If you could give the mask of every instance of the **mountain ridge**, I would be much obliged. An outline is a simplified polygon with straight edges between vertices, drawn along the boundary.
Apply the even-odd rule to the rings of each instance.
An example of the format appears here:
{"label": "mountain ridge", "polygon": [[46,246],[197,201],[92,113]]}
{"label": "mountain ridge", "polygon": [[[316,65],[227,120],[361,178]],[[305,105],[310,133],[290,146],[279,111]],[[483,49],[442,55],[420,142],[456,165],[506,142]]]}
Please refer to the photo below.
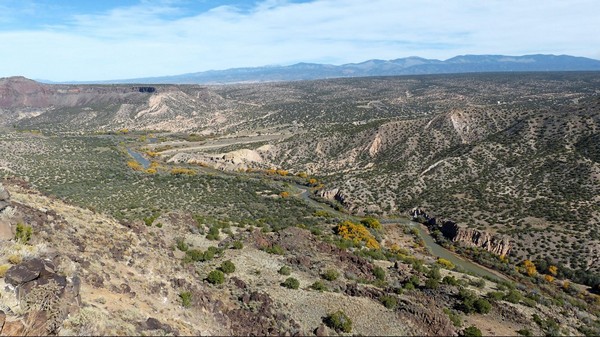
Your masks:
{"label": "mountain ridge", "polygon": [[517,56],[503,55],[476,55],[468,54],[455,56],[446,60],[430,59],[414,56],[389,60],[372,59],[357,63],[350,63],[338,65],[302,62],[285,66],[271,66],[231,68],[222,70],[212,70],[175,75],[98,81],[85,81],[57,82],[41,81],[45,83],[69,84],[216,84],[291,81],[354,77],[443,74],[483,72],[572,71],[600,71],[600,60],[569,55],[535,54]]}

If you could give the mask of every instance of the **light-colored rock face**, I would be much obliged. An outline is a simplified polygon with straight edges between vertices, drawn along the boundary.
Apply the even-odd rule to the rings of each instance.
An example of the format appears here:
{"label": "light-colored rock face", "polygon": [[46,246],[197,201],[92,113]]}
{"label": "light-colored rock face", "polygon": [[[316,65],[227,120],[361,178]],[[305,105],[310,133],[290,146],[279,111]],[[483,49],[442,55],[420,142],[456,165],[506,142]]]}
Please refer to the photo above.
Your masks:
{"label": "light-colored rock face", "polygon": [[10,195],[8,191],[0,184],[0,212],[9,205],[10,197]]}
{"label": "light-colored rock face", "polygon": [[494,254],[501,256],[505,256],[510,253],[511,247],[510,240],[506,237],[502,237],[490,234],[490,233],[471,228],[466,228],[458,225],[450,221],[445,221],[441,229],[443,234],[454,242],[482,248]]}
{"label": "light-colored rock face", "polygon": [[200,153],[196,154],[184,153],[179,153],[173,156],[168,162],[173,163],[179,163],[198,164],[202,166],[207,166],[213,168],[229,171],[244,169],[251,167],[256,167],[263,163],[263,159],[258,150],[241,149],[229,152],[214,154]]}

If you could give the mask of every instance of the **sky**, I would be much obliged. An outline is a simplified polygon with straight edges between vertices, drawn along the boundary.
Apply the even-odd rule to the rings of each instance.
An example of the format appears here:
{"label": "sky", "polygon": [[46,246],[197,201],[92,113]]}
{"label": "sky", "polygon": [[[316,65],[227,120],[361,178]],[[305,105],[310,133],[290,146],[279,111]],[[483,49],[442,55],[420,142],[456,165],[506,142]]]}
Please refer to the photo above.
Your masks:
{"label": "sky", "polygon": [[288,65],[300,62],[340,64],[361,62],[370,59],[392,59],[414,56],[444,60],[457,55],[480,54],[522,55],[529,54],[565,54],[600,59],[600,0],[294,0],[79,0],[0,0],[0,77],[17,76],[54,81],[83,81],[123,79],[182,74],[210,70],[271,65]]}

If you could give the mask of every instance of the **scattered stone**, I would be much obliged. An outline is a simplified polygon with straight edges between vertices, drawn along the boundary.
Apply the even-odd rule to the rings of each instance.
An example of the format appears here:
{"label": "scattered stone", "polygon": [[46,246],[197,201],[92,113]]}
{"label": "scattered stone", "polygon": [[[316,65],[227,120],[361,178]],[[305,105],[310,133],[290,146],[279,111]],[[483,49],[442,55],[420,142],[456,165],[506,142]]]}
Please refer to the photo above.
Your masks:
{"label": "scattered stone", "polygon": [[319,327],[315,329],[314,334],[317,336],[329,336],[327,329],[327,328],[322,322]]}

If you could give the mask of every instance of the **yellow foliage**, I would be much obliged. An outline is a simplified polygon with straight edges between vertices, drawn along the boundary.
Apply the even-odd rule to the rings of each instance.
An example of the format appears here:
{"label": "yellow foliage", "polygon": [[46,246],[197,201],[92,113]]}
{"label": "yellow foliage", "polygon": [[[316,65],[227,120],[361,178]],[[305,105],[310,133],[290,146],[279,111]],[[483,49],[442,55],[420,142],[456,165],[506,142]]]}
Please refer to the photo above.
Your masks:
{"label": "yellow foliage", "polygon": [[562,285],[562,287],[565,291],[566,290],[570,288],[570,284],[569,281],[564,281]]}
{"label": "yellow foliage", "polygon": [[442,258],[438,258],[437,263],[439,264],[443,267],[447,269],[451,270],[455,268],[455,265],[450,261],[446,259]]}
{"label": "yellow foliage", "polygon": [[145,172],[149,174],[156,174],[157,172],[158,171],[154,168],[150,168],[145,171]]}
{"label": "yellow foliage", "polygon": [[157,152],[149,151],[149,150],[145,152],[146,154],[147,155],[152,158],[154,158],[158,156],[160,154]]}
{"label": "yellow foliage", "polygon": [[4,277],[6,273],[11,266],[9,264],[5,264],[0,266],[0,278]]}
{"label": "yellow foliage", "polygon": [[299,172],[297,175],[298,177],[303,178],[307,178],[308,176],[306,172]]}
{"label": "yellow foliage", "polygon": [[288,198],[289,196],[289,192],[285,191],[284,191],[280,193],[280,197],[283,198]]}
{"label": "yellow foliage", "polygon": [[311,185],[315,185],[317,183],[317,179],[313,178],[310,178],[308,181],[309,184]]}
{"label": "yellow foliage", "polygon": [[13,254],[8,257],[8,262],[10,262],[12,264],[19,264],[21,263],[23,259],[21,255]]}
{"label": "yellow foliage", "polygon": [[176,168],[178,167],[171,169],[171,174],[174,175],[183,175],[183,174],[192,176],[196,174],[195,170],[183,168]]}
{"label": "yellow foliage", "polygon": [[288,171],[280,169],[276,170],[276,173],[282,176],[286,176],[288,175]]}
{"label": "yellow foliage", "polygon": [[557,274],[558,268],[556,266],[552,265],[550,267],[549,265],[548,271],[549,271],[551,275],[556,276]]}
{"label": "yellow foliage", "polygon": [[276,170],[274,169],[269,169],[265,170],[266,173],[270,175],[274,175],[276,172]]}
{"label": "yellow foliage", "polygon": [[526,274],[531,277],[536,275],[537,273],[536,267],[535,266],[532,261],[528,260],[526,260],[523,262],[523,266],[525,269]]}
{"label": "yellow foliage", "polygon": [[546,281],[550,283],[554,281],[554,277],[550,275],[545,275],[544,277]]}
{"label": "yellow foliage", "polygon": [[136,171],[141,171],[143,168],[141,164],[134,160],[131,160],[127,162],[127,165],[132,169]]}
{"label": "yellow foliage", "polygon": [[366,227],[360,224],[356,224],[348,220],[347,220],[337,225],[336,230],[337,234],[346,240],[350,240],[357,244],[363,242],[367,248],[380,249],[380,245],[374,237],[368,230]]}
{"label": "yellow foliage", "polygon": [[130,131],[126,128],[122,128],[124,129],[121,129],[117,132],[124,134],[130,133],[128,132]]}

